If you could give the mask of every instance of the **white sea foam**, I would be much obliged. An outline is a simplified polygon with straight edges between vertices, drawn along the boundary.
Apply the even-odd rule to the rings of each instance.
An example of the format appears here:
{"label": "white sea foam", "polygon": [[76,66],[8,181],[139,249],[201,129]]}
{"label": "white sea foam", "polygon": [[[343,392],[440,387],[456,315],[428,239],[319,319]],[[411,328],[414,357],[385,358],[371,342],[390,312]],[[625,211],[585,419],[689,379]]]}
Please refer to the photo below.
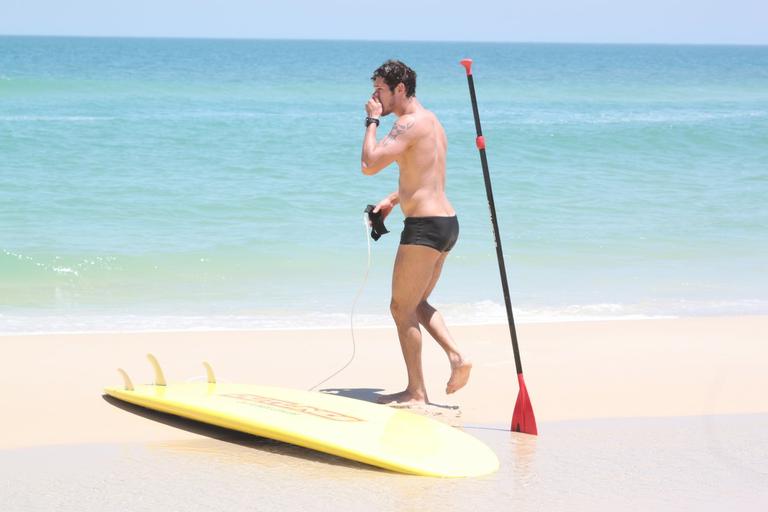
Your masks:
{"label": "white sea foam", "polygon": [[[350,312],[322,312],[282,311],[244,314],[197,314],[183,315],[161,314],[101,314],[97,313],[57,314],[12,314],[0,315],[0,334],[8,335],[15,334],[78,333],[113,332],[224,331],[329,329],[350,329]],[[683,316],[701,316],[719,314],[758,314],[768,312],[768,304],[758,301],[720,302],[709,304],[710,309],[694,309],[691,304],[673,310],[647,309],[637,305],[625,305],[612,303],[579,305],[560,307],[521,307],[514,310],[515,320],[518,324],[668,318]],[[507,323],[504,305],[489,301],[464,304],[436,304],[449,325],[498,325]],[[356,313],[353,319],[354,328],[392,327],[393,323],[388,313]]]}

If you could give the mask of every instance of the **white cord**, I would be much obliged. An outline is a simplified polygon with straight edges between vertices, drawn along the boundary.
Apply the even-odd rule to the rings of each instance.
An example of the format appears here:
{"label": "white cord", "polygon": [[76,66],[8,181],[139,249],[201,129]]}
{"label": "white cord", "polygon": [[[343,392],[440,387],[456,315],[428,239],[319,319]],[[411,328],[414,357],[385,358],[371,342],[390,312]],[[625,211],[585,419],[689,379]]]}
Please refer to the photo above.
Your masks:
{"label": "white cord", "polygon": [[350,359],[338,370],[307,390],[311,391],[323,384],[343,371],[353,362],[356,352],[356,343],[354,329],[354,316],[356,307],[367,282],[369,273],[371,266],[371,240],[368,231],[370,228],[367,213],[363,213],[363,219],[364,235],[367,241],[367,266],[363,281],[358,290],[353,302],[350,315],[350,325],[352,344],[352,353]]}

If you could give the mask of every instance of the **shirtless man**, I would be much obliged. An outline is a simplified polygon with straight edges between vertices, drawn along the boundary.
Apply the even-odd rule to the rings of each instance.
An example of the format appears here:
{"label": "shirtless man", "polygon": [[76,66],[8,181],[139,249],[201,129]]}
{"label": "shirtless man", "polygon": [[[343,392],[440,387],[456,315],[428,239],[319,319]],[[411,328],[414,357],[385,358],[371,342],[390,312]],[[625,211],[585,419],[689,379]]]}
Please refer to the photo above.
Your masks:
{"label": "shirtless man", "polygon": [[[373,210],[385,218],[398,203],[406,217],[393,270],[391,312],[396,325],[408,376],[408,385],[404,391],[382,397],[380,403],[423,404],[428,402],[423,374],[421,353],[422,343],[420,323],[446,352],[451,366],[451,375],[446,388],[446,393],[453,393],[467,384],[472,364],[459,350],[451,336],[440,313],[426,301],[440,277],[445,259],[458,238],[459,226],[455,212],[445,194],[447,139],[443,128],[435,115],[421,105],[415,96],[416,73],[402,62],[390,60],[377,69],[372,76],[374,91],[366,106],[366,129],[362,151],[362,173],[372,176],[396,161],[399,167],[399,189],[380,201]],[[389,134],[377,143],[376,132],[380,117],[391,113],[399,116]]]}

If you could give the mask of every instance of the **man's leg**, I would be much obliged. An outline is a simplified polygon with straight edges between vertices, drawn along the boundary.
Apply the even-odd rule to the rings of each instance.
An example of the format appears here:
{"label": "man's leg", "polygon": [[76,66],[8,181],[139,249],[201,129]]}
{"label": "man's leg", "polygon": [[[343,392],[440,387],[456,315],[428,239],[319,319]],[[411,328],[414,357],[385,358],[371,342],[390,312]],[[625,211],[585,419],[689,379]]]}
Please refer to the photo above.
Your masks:
{"label": "man's leg", "polygon": [[439,279],[443,265],[448,253],[442,253],[436,265],[430,282],[417,309],[419,323],[425,327],[430,334],[446,352],[451,366],[451,375],[446,387],[446,393],[451,394],[461,388],[467,383],[472,366],[468,358],[460,352],[451,335],[441,315],[427,300]]}
{"label": "man's leg", "polygon": [[430,283],[437,263],[441,256],[440,252],[429,247],[418,245],[399,245],[393,271],[391,313],[396,324],[402,351],[408,374],[408,386],[403,392],[385,396],[379,401],[383,403],[424,403],[428,401],[423,375],[421,355],[422,342],[417,310]]}

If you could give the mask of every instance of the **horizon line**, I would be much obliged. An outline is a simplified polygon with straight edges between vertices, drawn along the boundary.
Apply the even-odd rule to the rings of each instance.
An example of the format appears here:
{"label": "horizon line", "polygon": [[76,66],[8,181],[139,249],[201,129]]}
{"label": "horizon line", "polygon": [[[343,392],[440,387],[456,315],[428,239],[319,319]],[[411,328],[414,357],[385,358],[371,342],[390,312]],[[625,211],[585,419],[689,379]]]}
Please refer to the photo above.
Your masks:
{"label": "horizon line", "polygon": [[764,43],[708,42],[647,42],[637,41],[629,42],[607,41],[535,41],[513,40],[484,40],[418,39],[414,40],[404,39],[373,39],[339,38],[295,37],[237,37],[215,36],[180,36],[146,35],[107,35],[67,34],[13,34],[1,33],[0,37],[59,38],[100,39],[152,39],[185,40],[238,41],[292,41],[317,42],[405,43],[455,43],[490,44],[565,45],[595,45],[638,46],[724,46],[763,47],[768,46],[768,42]]}

